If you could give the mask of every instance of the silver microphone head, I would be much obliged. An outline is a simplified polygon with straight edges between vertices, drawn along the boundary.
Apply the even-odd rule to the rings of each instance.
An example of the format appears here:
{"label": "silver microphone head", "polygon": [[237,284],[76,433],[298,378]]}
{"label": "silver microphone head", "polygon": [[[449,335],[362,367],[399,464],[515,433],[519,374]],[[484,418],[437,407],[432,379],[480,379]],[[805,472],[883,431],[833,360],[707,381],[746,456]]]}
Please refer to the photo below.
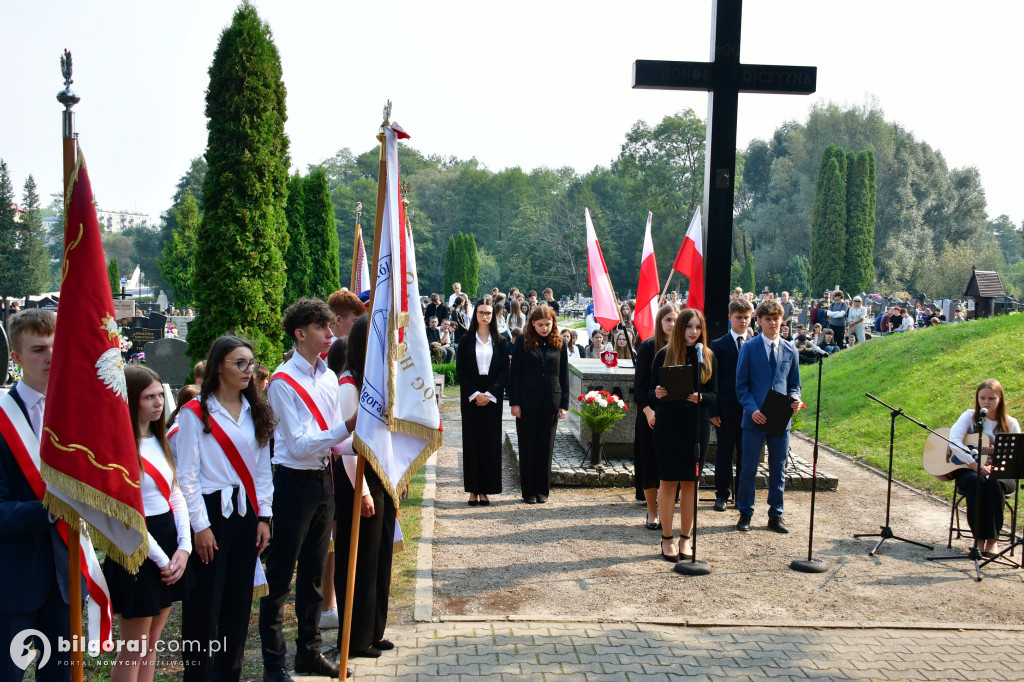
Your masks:
{"label": "silver microphone head", "polygon": [[987,408],[981,408],[979,411],[979,416],[982,417],[986,417],[987,415]]}
{"label": "silver microphone head", "polygon": [[695,347],[697,355],[698,363],[703,363],[703,344],[699,342],[695,344]]}

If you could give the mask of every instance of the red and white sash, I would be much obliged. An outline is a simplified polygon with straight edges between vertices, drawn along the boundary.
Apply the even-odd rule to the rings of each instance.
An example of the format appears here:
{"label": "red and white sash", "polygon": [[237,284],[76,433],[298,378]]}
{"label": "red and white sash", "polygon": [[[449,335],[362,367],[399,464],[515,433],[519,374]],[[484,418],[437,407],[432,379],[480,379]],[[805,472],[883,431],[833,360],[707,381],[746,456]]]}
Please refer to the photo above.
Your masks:
{"label": "red and white sash", "polygon": [[330,428],[324,416],[322,411],[315,400],[296,378],[292,376],[283,370],[279,370],[271,376],[270,381],[281,380],[290,386],[296,393],[305,405],[322,431],[326,431]]}
{"label": "red and white sash", "polygon": [[[241,481],[253,513],[259,515],[259,505],[253,476],[257,465],[255,453],[239,428],[233,421],[227,419],[226,428],[210,413],[208,417],[212,436],[222,450]],[[259,557],[257,557],[254,578],[254,593],[264,594],[266,592],[260,588],[268,583]],[[183,406],[188,409],[202,422],[202,408],[198,399],[194,399]],[[168,485],[167,491],[168,503],[170,490]],[[244,509],[239,511],[244,515]],[[145,472],[150,473],[148,467]]]}
{"label": "red and white sash", "polygon": [[[11,451],[19,467],[37,497],[42,501],[46,487],[39,471],[40,460],[38,439],[14,398],[8,393],[0,397],[0,432]],[[112,609],[107,585],[88,532],[81,532],[80,537],[81,572],[86,582],[88,596],[88,628],[89,638],[103,645],[112,645]],[[57,520],[56,525],[63,542],[68,543],[68,526],[64,520]],[[17,561],[17,556],[8,558]]]}

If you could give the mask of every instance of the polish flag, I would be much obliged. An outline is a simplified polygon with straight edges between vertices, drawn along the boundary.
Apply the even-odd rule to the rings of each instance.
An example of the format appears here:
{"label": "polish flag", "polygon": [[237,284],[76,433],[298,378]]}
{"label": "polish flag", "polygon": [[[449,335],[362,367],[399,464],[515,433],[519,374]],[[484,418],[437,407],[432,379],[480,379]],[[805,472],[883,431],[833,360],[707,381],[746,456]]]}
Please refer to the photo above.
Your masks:
{"label": "polish flag", "polygon": [[646,340],[652,337],[655,327],[655,321],[660,293],[660,288],[651,232],[652,214],[649,211],[646,225],[637,295],[637,307],[634,318],[635,327],[641,340]]}
{"label": "polish flag", "polygon": [[606,266],[588,208],[585,208],[585,220],[587,233],[588,267],[589,283],[592,288],[595,319],[605,331],[610,331],[620,322],[619,315]]}
{"label": "polish flag", "polygon": [[704,313],[704,273],[703,248],[700,207],[698,207],[692,220],[673,266],[674,270],[689,278],[689,295],[687,301],[687,307],[697,309]]}

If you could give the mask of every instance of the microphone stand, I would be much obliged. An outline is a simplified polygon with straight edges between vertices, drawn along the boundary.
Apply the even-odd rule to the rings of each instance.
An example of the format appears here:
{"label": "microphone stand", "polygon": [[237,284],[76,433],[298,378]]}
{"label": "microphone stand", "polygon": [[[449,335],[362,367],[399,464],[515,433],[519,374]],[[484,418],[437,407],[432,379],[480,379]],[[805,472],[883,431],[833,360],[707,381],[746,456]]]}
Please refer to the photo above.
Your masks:
{"label": "microphone stand", "polygon": [[[673,568],[674,572],[686,576],[708,575],[711,571],[710,565],[706,562],[697,560],[697,537],[698,525],[697,521],[698,507],[698,493],[703,470],[703,462],[701,454],[701,407],[699,399],[695,406],[695,436],[694,451],[696,471],[696,479],[694,483],[693,506],[692,555],[690,561],[682,560],[677,562]],[[700,381],[700,372],[702,365],[701,349],[697,349],[698,355],[698,361],[694,369],[694,386],[699,397]],[[680,505],[684,503],[681,497]]]}
{"label": "microphone stand", "polygon": [[[974,528],[980,528],[980,524],[982,485],[982,440],[985,415],[980,413],[975,423],[977,435],[977,451],[978,449],[974,510]],[[975,569],[975,579],[977,583],[982,580],[981,563],[984,558],[978,546],[979,540],[973,532],[974,543],[968,554],[964,555],[933,557],[928,557],[929,560],[937,561],[958,560],[973,560]]]}
{"label": "microphone stand", "polygon": [[812,558],[817,475],[817,471],[819,448],[819,432],[823,360],[827,353],[818,353],[818,371],[815,430],[813,454],[812,483],[809,530],[808,551],[806,560],[795,559],[790,565],[791,569],[799,572],[810,573],[823,573],[829,568],[826,562],[820,559]]}
{"label": "microphone stand", "polygon": [[933,546],[920,543],[895,535],[891,530],[890,523],[891,499],[894,445],[895,435],[895,425],[897,417],[902,416],[912,422],[930,431],[926,425],[906,415],[902,409],[893,407],[867,392],[867,397],[890,409],[891,420],[889,446],[889,458],[887,482],[887,497],[885,523],[881,528],[881,533],[869,533],[855,534],[854,538],[869,537],[880,537],[879,541],[869,553],[869,556],[874,556],[886,539],[893,539],[909,543],[933,551]]}

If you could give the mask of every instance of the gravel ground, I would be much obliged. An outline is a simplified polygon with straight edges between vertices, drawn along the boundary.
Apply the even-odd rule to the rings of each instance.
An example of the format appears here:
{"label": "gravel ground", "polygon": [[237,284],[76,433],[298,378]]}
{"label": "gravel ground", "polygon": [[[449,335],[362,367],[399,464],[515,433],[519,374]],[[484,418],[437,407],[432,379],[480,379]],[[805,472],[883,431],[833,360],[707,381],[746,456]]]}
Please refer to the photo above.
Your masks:
{"label": "gravel ground", "polygon": [[[445,445],[438,455],[435,540],[433,552],[434,616],[506,617],[691,621],[718,623],[775,623],[779,622],[947,624],[952,623],[1024,623],[1024,571],[989,564],[980,583],[973,581],[973,561],[931,562],[925,557],[959,553],[969,547],[966,540],[954,540],[953,551],[945,549],[950,505],[894,484],[890,525],[896,535],[936,546],[934,553],[898,540],[887,540],[874,558],[867,554],[878,539],[853,539],[853,533],[875,533],[885,521],[886,479],[839,456],[821,452],[818,467],[839,476],[839,490],[817,495],[813,556],[829,563],[825,574],[801,574],[789,569],[790,561],[807,557],[810,493],[787,491],[785,517],[792,533],[783,536],[767,530],[766,491],[758,491],[752,532],[736,532],[737,511],[715,513],[710,500],[700,502],[698,558],[710,562],[710,576],[680,577],[658,555],[659,532],[643,528],[644,509],[630,489],[554,489],[547,505],[526,505],[520,501],[517,475],[510,461],[504,463],[503,494],[493,496],[490,507],[467,507],[461,474],[461,425],[458,411],[449,403],[444,411]],[[795,437],[790,441],[795,452],[810,461],[813,448]]]}

